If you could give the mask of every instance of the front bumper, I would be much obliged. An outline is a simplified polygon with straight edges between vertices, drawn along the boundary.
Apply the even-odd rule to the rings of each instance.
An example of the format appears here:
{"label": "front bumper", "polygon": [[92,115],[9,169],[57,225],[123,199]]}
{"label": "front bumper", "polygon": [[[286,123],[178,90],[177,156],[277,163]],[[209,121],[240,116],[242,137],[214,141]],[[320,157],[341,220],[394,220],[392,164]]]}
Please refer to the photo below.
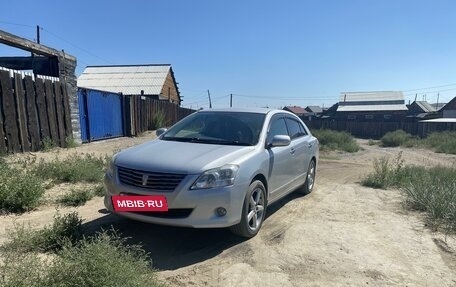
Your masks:
{"label": "front bumper", "polygon": [[[131,219],[149,223],[174,226],[201,228],[211,228],[228,227],[236,224],[240,222],[242,209],[244,200],[249,184],[247,183],[236,184],[232,186],[219,188],[198,190],[189,190],[190,186],[195,182],[199,175],[187,175],[173,192],[162,192],[145,189],[122,184],[116,176],[105,175],[104,181],[106,194],[104,200],[105,207],[112,213]],[[137,195],[162,195],[166,196],[169,210],[169,217],[166,213],[144,212],[114,212],[111,197],[123,193]],[[219,207],[224,207],[227,211],[226,215],[220,217],[215,210]],[[180,216],[176,217],[174,212],[179,210]],[[182,213],[183,210],[187,211]]]}

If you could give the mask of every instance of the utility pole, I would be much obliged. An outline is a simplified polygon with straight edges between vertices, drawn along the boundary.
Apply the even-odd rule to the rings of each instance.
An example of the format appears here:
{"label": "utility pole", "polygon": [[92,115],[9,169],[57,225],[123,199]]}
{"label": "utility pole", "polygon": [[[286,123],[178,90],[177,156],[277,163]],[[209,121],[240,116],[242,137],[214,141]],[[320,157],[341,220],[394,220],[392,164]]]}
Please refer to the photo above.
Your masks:
{"label": "utility pole", "polygon": [[[38,24],[36,27],[36,41],[39,45],[40,43],[40,28]],[[33,63],[34,54],[32,51],[31,54],[32,61]],[[33,72],[33,77],[36,78],[36,74]],[[31,65],[33,66],[33,64]],[[33,71],[33,67],[32,68]]]}
{"label": "utility pole", "polygon": [[41,26],[37,25],[36,29],[37,43],[40,44],[40,27]]}
{"label": "utility pole", "polygon": [[439,97],[439,93],[438,92],[437,99],[436,110],[438,110]]}
{"label": "utility pole", "polygon": [[212,108],[211,97],[210,98],[210,93],[209,89],[207,90],[209,102],[209,108]]}
{"label": "utility pole", "polygon": [[232,107],[232,94],[230,94],[230,107]]}
{"label": "utility pole", "polygon": [[417,98],[417,94],[416,92],[415,99],[414,101],[416,102]]}

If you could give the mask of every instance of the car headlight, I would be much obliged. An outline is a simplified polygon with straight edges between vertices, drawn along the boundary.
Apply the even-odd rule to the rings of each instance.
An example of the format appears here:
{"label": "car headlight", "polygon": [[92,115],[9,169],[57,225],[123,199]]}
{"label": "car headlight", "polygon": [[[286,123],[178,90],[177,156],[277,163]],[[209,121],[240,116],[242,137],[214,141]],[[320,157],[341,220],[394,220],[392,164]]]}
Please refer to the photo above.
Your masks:
{"label": "car headlight", "polygon": [[106,173],[109,177],[113,177],[114,173],[115,165],[115,160],[117,156],[117,154],[114,154],[109,163],[107,168]]}
{"label": "car headlight", "polygon": [[191,187],[192,190],[199,189],[207,189],[211,188],[228,186],[233,185],[236,176],[239,168],[237,165],[226,165],[219,168],[213,169],[206,171],[198,177],[198,178]]}

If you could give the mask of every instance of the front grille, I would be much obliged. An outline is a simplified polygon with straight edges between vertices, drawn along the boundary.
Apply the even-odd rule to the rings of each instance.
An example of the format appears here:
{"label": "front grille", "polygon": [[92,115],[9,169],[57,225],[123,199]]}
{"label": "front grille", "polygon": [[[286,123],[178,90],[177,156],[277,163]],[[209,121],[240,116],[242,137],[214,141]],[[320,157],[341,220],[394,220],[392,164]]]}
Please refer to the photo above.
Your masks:
{"label": "front grille", "polygon": [[187,218],[192,213],[193,209],[188,208],[190,209],[169,209],[168,211],[164,212],[130,212],[128,213],[132,213],[150,217],[165,218],[175,219],[180,218]]}
{"label": "front grille", "polygon": [[120,182],[127,185],[139,187],[153,190],[162,191],[173,191],[180,183],[186,175],[184,174],[179,174],[163,173],[143,171],[139,170],[122,167],[118,166],[118,174]]}

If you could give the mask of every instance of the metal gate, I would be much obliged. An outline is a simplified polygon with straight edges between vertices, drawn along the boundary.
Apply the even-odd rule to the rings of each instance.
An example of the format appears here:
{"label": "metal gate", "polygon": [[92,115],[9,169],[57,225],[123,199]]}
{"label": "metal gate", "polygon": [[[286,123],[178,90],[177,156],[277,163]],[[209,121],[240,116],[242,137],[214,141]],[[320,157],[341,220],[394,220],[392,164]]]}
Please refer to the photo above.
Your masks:
{"label": "metal gate", "polygon": [[78,89],[79,113],[81,128],[81,136],[82,142],[86,142],[124,136],[122,105],[122,95],[114,93],[81,88]]}

